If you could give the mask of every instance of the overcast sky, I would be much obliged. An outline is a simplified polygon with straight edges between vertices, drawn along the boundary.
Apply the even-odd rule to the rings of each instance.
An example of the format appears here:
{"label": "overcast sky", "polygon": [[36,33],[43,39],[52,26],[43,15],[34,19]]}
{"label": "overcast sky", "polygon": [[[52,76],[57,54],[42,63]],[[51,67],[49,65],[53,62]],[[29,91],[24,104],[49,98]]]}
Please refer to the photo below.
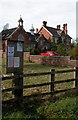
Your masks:
{"label": "overcast sky", "polygon": [[0,31],[2,30],[3,26],[7,23],[9,23],[9,28],[17,27],[18,25],[18,19],[20,18],[20,14],[21,15],[24,21],[24,27],[26,31],[30,31],[28,30],[30,29],[32,24],[33,24],[34,28],[40,28],[42,25],[42,21],[47,21],[47,25],[51,27],[55,27],[55,29],[58,24],[62,25],[61,26],[61,30],[64,23],[67,23],[68,27],[68,34],[73,38],[77,37],[76,36],[76,1],[78,0],[0,0]]}

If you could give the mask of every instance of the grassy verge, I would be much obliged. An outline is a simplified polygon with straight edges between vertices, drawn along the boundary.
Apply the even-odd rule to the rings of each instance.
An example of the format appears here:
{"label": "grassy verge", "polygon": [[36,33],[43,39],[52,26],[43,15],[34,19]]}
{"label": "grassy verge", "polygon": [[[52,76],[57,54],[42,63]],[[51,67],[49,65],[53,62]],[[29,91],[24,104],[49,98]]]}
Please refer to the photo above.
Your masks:
{"label": "grassy verge", "polygon": [[13,103],[15,104],[10,103],[5,105],[3,105],[3,119],[4,119],[8,118],[6,119],[11,120],[13,117],[16,120],[26,119],[27,120],[31,119],[32,120],[32,119],[36,120],[34,119],[38,120],[36,119],[45,120],[43,119],[48,120],[54,120],[52,119],[58,120],[62,119],[62,118],[66,120],[66,118],[68,119],[69,117],[69,120],[71,119],[72,120],[77,120],[78,118],[77,113],[78,115],[78,111],[76,110],[78,110],[76,106],[76,99],[78,99],[78,97],[74,96],[66,97],[62,96],[64,97],[62,98],[57,99],[59,100],[51,101],[51,98],[50,98],[47,100],[45,100],[41,99],[41,97],[26,99],[24,99],[23,103],[20,104],[22,105],[18,105],[18,103]]}

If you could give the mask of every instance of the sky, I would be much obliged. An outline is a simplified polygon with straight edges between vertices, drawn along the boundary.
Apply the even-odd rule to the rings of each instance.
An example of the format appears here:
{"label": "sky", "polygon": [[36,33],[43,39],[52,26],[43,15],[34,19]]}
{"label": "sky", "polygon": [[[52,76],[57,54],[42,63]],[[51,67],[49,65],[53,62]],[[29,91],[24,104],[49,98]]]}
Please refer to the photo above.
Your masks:
{"label": "sky", "polygon": [[63,26],[63,24],[67,23],[68,33],[74,40],[76,37],[76,4],[77,0],[0,0],[0,31],[2,30],[4,25],[7,23],[9,24],[9,28],[17,27],[18,25],[18,21],[20,17],[20,15],[21,15],[24,22],[24,29],[28,32],[31,27],[33,23],[34,28],[36,29],[36,28],[40,29],[42,25],[42,21],[47,21],[47,26],[48,26],[56,28],[56,26],[60,24],[61,26],[61,30]]}

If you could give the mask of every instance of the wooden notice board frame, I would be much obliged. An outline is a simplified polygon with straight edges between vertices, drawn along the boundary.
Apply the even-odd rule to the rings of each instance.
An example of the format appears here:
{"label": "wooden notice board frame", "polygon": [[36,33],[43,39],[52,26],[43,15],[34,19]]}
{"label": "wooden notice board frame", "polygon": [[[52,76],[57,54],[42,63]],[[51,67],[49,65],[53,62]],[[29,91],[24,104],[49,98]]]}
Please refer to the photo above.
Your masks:
{"label": "wooden notice board frame", "polygon": [[7,55],[6,60],[6,73],[23,73],[23,59],[24,45],[24,41],[20,41],[16,40],[18,41],[8,40],[7,43],[7,48],[6,57]]}

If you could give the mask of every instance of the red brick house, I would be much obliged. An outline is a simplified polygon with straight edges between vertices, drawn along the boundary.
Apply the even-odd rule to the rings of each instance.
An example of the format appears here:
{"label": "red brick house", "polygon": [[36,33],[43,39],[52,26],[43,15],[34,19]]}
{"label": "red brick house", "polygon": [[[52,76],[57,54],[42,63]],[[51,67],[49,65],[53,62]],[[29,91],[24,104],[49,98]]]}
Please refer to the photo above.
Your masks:
{"label": "red brick house", "polygon": [[43,21],[43,25],[39,31],[37,30],[39,29],[36,29],[36,33],[34,33],[35,29],[34,30],[33,26],[31,27],[30,32],[26,32],[23,27],[23,21],[21,17],[18,21],[19,25],[18,23],[18,27],[13,28],[9,29],[6,29],[1,32],[2,36],[2,48],[3,52],[6,52],[7,42],[8,39],[13,40],[17,40],[21,39],[24,40],[24,50],[28,47],[33,49],[33,47],[34,49],[37,44],[41,49],[45,49],[46,47],[46,49],[50,47],[50,43],[53,42],[55,42],[57,44],[61,37],[62,44],[63,42],[66,46],[66,47],[70,48],[68,47],[71,46],[71,38],[68,34],[67,32],[68,32],[67,28],[67,24],[64,24],[63,26],[63,30],[61,30],[60,25],[57,25],[57,28],[55,28],[47,26],[47,22],[45,21]]}
{"label": "red brick house", "polygon": [[31,32],[27,32],[28,35],[31,42],[30,47],[31,48],[30,51],[34,51],[32,50],[36,49],[40,51],[43,51],[50,48],[50,41],[47,40],[44,36],[44,35],[37,33],[37,29],[35,34],[34,32],[35,30],[32,24],[30,31]]}
{"label": "red brick house", "polygon": [[36,40],[39,48],[43,51],[44,51],[50,48],[50,42],[45,38],[43,34],[40,34],[38,38]]}
{"label": "red brick house", "polygon": [[23,21],[21,17],[20,18],[18,21],[19,25],[18,23],[18,27],[9,29],[6,29],[1,32],[2,34],[2,48],[3,52],[6,52],[7,42],[8,39],[13,40],[20,40],[18,39],[24,40],[24,47],[26,47],[30,45],[30,42],[28,34],[26,32],[23,27]]}
{"label": "red brick house", "polygon": [[55,28],[47,26],[47,22],[45,21],[43,21],[43,24],[40,30],[38,31],[37,29],[37,33],[42,34],[49,42],[53,42],[57,44],[61,38],[61,42],[65,44],[68,49],[71,45],[71,40],[72,38],[68,35],[67,24],[63,24],[63,31],[60,27],[60,25],[57,25],[57,28]]}

